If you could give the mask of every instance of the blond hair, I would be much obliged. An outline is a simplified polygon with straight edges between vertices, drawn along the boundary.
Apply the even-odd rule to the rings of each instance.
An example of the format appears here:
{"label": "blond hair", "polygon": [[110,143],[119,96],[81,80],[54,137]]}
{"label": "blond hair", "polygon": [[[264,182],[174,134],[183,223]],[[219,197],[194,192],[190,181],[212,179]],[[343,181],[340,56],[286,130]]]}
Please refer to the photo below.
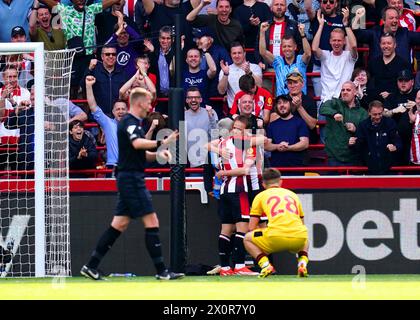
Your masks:
{"label": "blond hair", "polygon": [[148,96],[151,98],[153,98],[152,94],[147,90],[143,88],[138,87],[131,90],[129,100],[130,106],[133,106],[137,100],[146,98]]}

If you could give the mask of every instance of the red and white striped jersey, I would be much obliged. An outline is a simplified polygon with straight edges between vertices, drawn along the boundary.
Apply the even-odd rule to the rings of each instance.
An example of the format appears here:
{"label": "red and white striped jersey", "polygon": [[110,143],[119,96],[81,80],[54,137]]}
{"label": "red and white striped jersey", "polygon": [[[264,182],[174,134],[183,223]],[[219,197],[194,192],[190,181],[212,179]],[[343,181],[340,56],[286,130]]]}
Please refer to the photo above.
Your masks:
{"label": "red and white striped jersey", "polygon": [[125,14],[131,18],[134,19],[135,5],[137,1],[138,0],[128,0],[125,2],[124,9],[124,14]]}
{"label": "red and white striped jersey", "polygon": [[420,112],[418,111],[417,110],[415,121],[413,125],[412,138],[411,142],[410,155],[410,161],[415,164],[420,165]]}
{"label": "red and white striped jersey", "polygon": [[[246,161],[251,160],[255,162],[256,156],[256,147],[251,147],[251,142],[249,137],[234,137],[232,136],[221,140],[218,146],[219,150],[219,154],[222,154],[222,150],[228,151],[230,153],[231,157],[227,159],[220,157],[219,160],[221,169],[226,170],[230,170],[244,167]],[[224,176],[221,188],[221,194],[228,193],[248,192],[247,175],[241,176]],[[250,173],[251,185],[254,191],[259,189],[258,180],[258,170],[251,168]],[[255,167],[255,163],[254,165],[251,167]]]}
{"label": "red and white striped jersey", "polygon": [[416,31],[416,21],[414,16],[412,12],[412,10],[407,9],[403,9],[403,12],[399,20],[399,24],[401,27],[405,27],[408,28],[409,31]]}
{"label": "red and white striped jersey", "polygon": [[282,56],[281,43],[281,41],[284,36],[286,29],[286,22],[277,22],[273,23],[270,29],[269,38],[269,51],[275,56]]}

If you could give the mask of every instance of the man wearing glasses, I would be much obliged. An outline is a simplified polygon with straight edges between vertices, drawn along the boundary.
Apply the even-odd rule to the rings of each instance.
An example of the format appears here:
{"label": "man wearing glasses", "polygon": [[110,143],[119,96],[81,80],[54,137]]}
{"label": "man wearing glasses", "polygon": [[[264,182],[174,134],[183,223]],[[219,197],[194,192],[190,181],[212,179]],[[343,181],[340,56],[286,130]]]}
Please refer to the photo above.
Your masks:
{"label": "man wearing glasses", "polygon": [[124,70],[116,65],[116,58],[117,52],[116,48],[110,45],[107,45],[103,47],[101,55],[102,62],[95,59],[92,59],[89,66],[88,75],[92,75],[96,78],[96,82],[93,86],[94,95],[96,100],[101,107],[104,113],[111,117],[112,117],[112,109],[114,102],[119,98],[119,89],[129,80]]}

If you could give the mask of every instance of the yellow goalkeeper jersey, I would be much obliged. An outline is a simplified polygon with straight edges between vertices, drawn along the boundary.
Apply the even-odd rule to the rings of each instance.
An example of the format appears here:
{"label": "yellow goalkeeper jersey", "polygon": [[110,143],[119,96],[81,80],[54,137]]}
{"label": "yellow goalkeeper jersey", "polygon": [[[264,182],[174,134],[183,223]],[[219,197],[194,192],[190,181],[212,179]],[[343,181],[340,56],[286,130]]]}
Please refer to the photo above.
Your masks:
{"label": "yellow goalkeeper jersey", "polygon": [[256,196],[252,204],[250,215],[258,217],[265,213],[268,218],[268,227],[277,233],[282,236],[297,238],[307,238],[307,229],[301,220],[304,216],[304,214],[301,203],[297,195],[290,190],[279,187],[273,187],[261,192]]}

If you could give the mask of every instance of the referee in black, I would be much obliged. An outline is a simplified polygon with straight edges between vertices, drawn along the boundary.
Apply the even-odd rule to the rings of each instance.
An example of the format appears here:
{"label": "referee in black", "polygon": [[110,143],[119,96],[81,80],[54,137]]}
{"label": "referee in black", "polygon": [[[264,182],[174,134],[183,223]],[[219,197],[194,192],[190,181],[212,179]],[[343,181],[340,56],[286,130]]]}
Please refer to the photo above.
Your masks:
{"label": "referee in black", "polygon": [[[80,272],[83,276],[95,280],[102,280],[101,274],[96,270],[101,261],[116,240],[127,228],[131,220],[141,216],[145,229],[145,241],[148,253],[152,259],[157,271],[156,276],[157,280],[171,280],[185,277],[182,273],[169,272],[164,263],[159,234],[159,221],[152,204],[150,192],[146,189],[144,177],[145,162],[158,160],[162,163],[171,161],[171,155],[167,147],[178,138],[179,134],[176,130],[164,140],[158,141],[145,139],[145,134],[141,126],[141,122],[151,108],[152,96],[148,91],[142,88],[135,88],[130,95],[130,111],[119,123],[117,132],[119,153],[117,179],[118,199],[114,217],[110,226],[100,238],[87,264],[83,266]],[[147,151],[158,148],[157,152]]]}

